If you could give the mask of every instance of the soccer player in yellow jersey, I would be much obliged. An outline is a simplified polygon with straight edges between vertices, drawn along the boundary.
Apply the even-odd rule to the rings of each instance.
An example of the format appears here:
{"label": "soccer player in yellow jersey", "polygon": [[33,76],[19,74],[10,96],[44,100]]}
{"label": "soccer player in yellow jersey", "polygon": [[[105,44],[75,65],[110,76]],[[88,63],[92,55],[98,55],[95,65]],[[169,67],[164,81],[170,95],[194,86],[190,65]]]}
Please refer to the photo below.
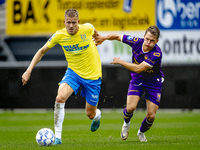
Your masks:
{"label": "soccer player in yellow jersey", "polygon": [[31,75],[31,73],[36,64],[41,60],[45,53],[57,44],[60,44],[64,52],[66,59],[68,63],[68,68],[62,80],[59,84],[58,92],[55,103],[54,117],[55,133],[56,138],[54,144],[55,145],[62,144],[61,138],[62,128],[65,112],[65,102],[70,96],[73,92],[76,94],[82,86],[81,96],[86,97],[86,113],[89,119],[93,119],[91,126],[91,131],[95,131],[100,127],[101,111],[97,107],[99,99],[99,94],[101,89],[101,85],[102,69],[101,62],[98,51],[94,42],[93,39],[98,33],[92,25],[88,23],[84,24],[79,24],[79,15],[77,10],[73,9],[69,9],[65,11],[65,18],[64,20],[65,28],[57,31],[47,42],[42,48],[40,48],[33,58],[29,66],[22,76],[22,82],[24,86],[27,83]]}

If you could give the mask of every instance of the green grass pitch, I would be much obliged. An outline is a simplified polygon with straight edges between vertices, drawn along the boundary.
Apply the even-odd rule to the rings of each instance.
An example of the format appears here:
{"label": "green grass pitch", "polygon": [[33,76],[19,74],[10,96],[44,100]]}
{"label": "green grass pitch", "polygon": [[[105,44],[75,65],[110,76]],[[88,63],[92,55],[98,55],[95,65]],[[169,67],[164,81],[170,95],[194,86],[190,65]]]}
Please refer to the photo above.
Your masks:
{"label": "green grass pitch", "polygon": [[136,133],[146,113],[145,111],[136,111],[131,121],[128,140],[123,141],[120,137],[120,133],[123,122],[122,112],[114,111],[109,112],[102,110],[102,116],[100,128],[95,132],[91,132],[90,129],[91,120],[88,119],[84,111],[76,113],[66,111],[65,119],[63,124],[62,145],[46,147],[40,147],[36,142],[35,137],[38,130],[45,127],[53,129],[53,111],[49,111],[45,113],[23,113],[5,112],[0,113],[0,150],[24,150],[53,149],[89,150],[118,150],[122,149],[147,150],[195,150],[200,149],[200,111],[195,112],[185,111],[181,112],[161,111],[157,111],[156,119],[151,129],[145,133],[148,142],[144,143],[139,142]]}

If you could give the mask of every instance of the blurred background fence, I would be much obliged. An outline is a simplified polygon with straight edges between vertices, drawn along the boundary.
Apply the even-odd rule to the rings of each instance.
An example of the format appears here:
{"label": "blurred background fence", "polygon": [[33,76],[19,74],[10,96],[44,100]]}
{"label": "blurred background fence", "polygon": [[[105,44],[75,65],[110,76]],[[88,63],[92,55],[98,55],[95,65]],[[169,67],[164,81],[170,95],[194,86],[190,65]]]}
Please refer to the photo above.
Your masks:
{"label": "blurred background fence", "polygon": [[[64,10],[72,7],[79,10],[81,23],[87,22],[91,22],[99,32],[101,34],[115,33],[124,34],[128,34],[143,37],[145,29],[154,24],[160,28],[161,32],[161,36],[158,44],[161,48],[163,52],[163,61],[162,65],[165,76],[160,107],[163,108],[187,108],[192,109],[200,108],[200,21],[199,17],[200,13],[200,2],[193,0],[146,0],[141,4],[140,0],[87,0],[83,1],[77,0],[58,0],[60,1],[46,0],[37,1],[31,0],[9,0],[5,1],[0,1],[0,79],[1,86],[0,95],[0,108],[4,109],[25,108],[53,108],[58,87],[58,83],[62,78],[67,68],[67,63],[65,60],[63,52],[59,44],[53,48],[45,55],[40,63],[35,68],[27,85],[22,87],[21,80],[21,76],[29,64],[33,56],[41,46],[43,46],[53,33],[57,30],[64,27],[61,22],[64,16]],[[131,49],[124,44],[114,41],[107,41],[98,47],[103,66],[103,73],[102,86],[99,103],[99,108],[123,108],[126,103],[126,96],[130,78],[130,72],[122,67],[108,64],[115,56],[119,56],[126,61],[131,62]],[[85,99],[78,95],[76,96],[72,95],[66,104],[67,108],[85,108]],[[145,104],[142,97],[138,107],[144,108]]]}

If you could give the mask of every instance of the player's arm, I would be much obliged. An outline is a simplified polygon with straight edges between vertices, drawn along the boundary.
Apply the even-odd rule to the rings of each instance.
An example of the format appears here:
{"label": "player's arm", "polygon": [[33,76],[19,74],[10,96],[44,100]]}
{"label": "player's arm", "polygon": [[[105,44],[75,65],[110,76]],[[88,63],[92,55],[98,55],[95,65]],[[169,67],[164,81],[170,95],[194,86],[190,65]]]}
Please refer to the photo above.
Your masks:
{"label": "player's arm", "polygon": [[122,39],[123,35],[118,34],[114,34],[102,35],[98,34],[95,38],[95,41],[96,45],[100,45],[103,41],[108,40],[115,40],[122,41]]}
{"label": "player's arm", "polygon": [[94,29],[94,35],[93,33],[92,38],[96,46],[97,46],[96,41],[97,40],[95,40],[98,35],[99,35],[96,29]]}
{"label": "player's arm", "polygon": [[94,29],[94,30],[93,38],[97,38],[95,37],[99,35],[96,29]]}
{"label": "player's arm", "polygon": [[28,81],[31,75],[31,73],[36,64],[41,60],[44,55],[50,48],[48,48],[46,44],[41,48],[40,48],[34,56],[29,66],[22,76],[22,82],[24,86]]}
{"label": "player's arm", "polygon": [[153,68],[145,62],[143,61],[142,63],[138,64],[129,63],[120,59],[120,57],[114,57],[113,62],[109,63],[112,64],[119,64],[126,68],[127,69],[134,72],[139,73],[144,71],[148,69],[149,69]]}

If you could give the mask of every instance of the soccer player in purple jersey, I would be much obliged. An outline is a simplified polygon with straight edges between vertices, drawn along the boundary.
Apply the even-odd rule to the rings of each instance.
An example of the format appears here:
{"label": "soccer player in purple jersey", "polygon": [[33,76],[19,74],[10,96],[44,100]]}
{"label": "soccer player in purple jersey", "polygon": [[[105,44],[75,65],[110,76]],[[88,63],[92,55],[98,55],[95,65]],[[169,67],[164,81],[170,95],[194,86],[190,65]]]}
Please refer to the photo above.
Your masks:
{"label": "soccer player in purple jersey", "polygon": [[128,90],[127,97],[127,104],[123,111],[124,121],[121,132],[121,139],[126,140],[128,136],[130,124],[131,119],[139,101],[144,92],[145,94],[145,99],[146,103],[147,113],[144,119],[141,124],[141,126],[137,133],[140,142],[147,142],[147,140],[144,133],[149,130],[153,123],[154,122],[156,113],[159,107],[161,95],[163,80],[164,82],[164,75],[162,71],[161,64],[162,54],[161,50],[157,44],[159,40],[160,30],[155,26],[151,26],[145,31],[144,38],[140,38],[133,36],[128,35],[110,34],[104,36],[99,34],[95,39],[97,45],[101,44],[105,40],[117,40],[127,44],[132,47],[132,63],[129,63],[120,59],[120,57],[115,57],[110,64],[119,64],[131,71],[131,78]]}

